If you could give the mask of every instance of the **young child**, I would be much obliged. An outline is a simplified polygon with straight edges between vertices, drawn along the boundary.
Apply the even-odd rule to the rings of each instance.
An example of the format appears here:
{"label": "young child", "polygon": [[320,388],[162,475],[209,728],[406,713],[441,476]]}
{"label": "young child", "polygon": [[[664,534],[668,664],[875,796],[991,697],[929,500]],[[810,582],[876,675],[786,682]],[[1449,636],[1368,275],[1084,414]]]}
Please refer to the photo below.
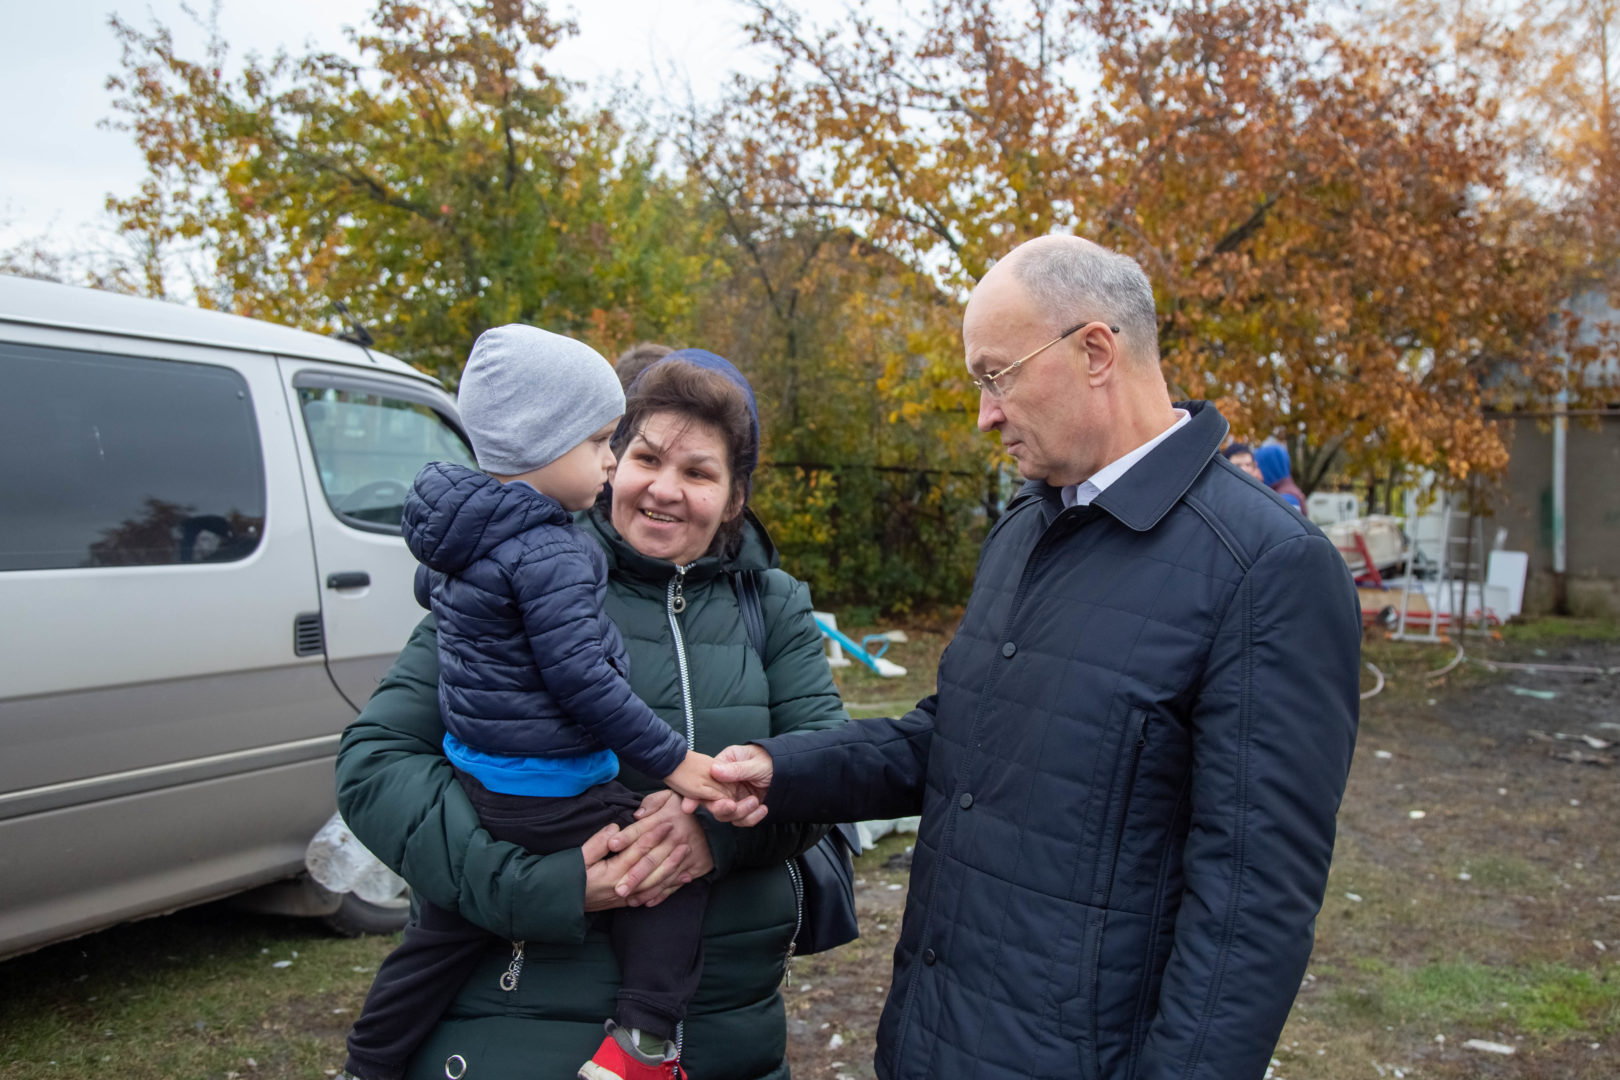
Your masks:
{"label": "young child", "polygon": [[[511,324],[487,331],[475,342],[459,388],[458,407],[482,473],[439,461],[423,468],[404,507],[402,532],[420,563],[416,592],[437,618],[445,752],[489,833],[542,855],[578,846],[608,823],[628,826],[641,799],[615,779],[621,759],[690,800],[720,795],[708,780],[710,761],[630,691],[623,638],[603,610],[607,563],[597,543],[573,526],[571,512],[591,506],[615,467],[608,444],[626,403],[612,366],[587,345],[537,328]],[[582,1080],[668,1080],[681,1076],[672,1039],[698,981],[707,881],[699,878],[655,906],[612,911],[610,933],[623,975],[615,1011],[600,1049],[578,1072]],[[488,935],[451,912],[420,901],[418,918],[380,968],[348,1043],[347,1072],[364,1080],[395,1079],[489,946]]]}

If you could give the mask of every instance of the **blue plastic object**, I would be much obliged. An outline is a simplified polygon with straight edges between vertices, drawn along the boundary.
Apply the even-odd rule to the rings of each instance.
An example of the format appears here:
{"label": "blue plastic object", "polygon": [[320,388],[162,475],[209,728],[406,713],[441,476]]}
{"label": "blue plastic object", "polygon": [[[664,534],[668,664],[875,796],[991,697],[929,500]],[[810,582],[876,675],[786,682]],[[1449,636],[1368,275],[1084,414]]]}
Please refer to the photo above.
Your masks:
{"label": "blue plastic object", "polygon": [[[875,673],[882,675],[886,674],[876,662],[886,649],[888,644],[887,638],[882,635],[868,635],[859,643],[835,628],[816,618],[816,624],[823,635],[838,643],[843,649],[846,655],[861,662]],[[875,654],[867,651],[866,643],[876,639],[881,639],[884,645]]]}

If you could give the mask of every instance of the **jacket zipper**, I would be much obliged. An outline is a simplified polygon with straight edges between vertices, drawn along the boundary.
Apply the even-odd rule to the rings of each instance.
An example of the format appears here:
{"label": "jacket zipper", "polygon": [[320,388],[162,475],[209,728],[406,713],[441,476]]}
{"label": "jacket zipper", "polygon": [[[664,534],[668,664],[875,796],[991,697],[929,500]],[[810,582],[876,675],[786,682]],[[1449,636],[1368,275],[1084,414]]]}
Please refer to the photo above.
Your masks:
{"label": "jacket zipper", "polygon": [[674,642],[681,687],[685,732],[689,749],[695,748],[695,721],[690,689],[689,672],[684,643],[677,616],[685,610],[687,603],[683,593],[684,577],[692,564],[676,567],[675,576],[671,578],[667,590],[667,612]]}
{"label": "jacket zipper", "polygon": [[516,991],[523,967],[525,955],[525,941],[512,941],[513,954],[506,971],[500,976],[499,983],[501,989],[509,993]]}
{"label": "jacket zipper", "polygon": [[[675,575],[671,578],[667,590],[666,601],[668,620],[672,632],[680,680],[685,733],[689,750],[695,748],[695,716],[691,696],[689,672],[682,634],[677,617],[686,609],[687,603],[683,592],[685,575],[693,563],[685,566],[677,566]],[[684,1020],[677,1024],[675,1035],[675,1061],[680,1060],[684,1043]]]}
{"label": "jacket zipper", "polygon": [[1146,744],[1146,727],[1148,716],[1146,710],[1135,710],[1132,717],[1131,730],[1135,736],[1128,769],[1124,770],[1121,777],[1122,789],[1119,796],[1119,807],[1118,816],[1113,828],[1112,845],[1112,856],[1104,878],[1094,896],[1094,900],[1100,905],[1106,907],[1109,902],[1114,877],[1117,871],[1117,865],[1136,776]]}
{"label": "jacket zipper", "polygon": [[802,931],[804,911],[804,887],[800,871],[794,859],[787,859],[784,864],[787,870],[795,900],[795,924],[793,934],[789,942],[784,963],[782,985],[789,985],[791,980],[791,971],[796,952],[797,940]]}

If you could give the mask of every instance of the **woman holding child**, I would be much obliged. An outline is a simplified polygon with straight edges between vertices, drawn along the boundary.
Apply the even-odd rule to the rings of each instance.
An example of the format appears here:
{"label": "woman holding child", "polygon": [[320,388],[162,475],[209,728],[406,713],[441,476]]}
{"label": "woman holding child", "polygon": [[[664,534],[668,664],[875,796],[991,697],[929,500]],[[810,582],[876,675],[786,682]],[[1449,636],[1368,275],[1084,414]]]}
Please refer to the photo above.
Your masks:
{"label": "woman holding child", "polygon": [[[608,826],[579,845],[543,857],[492,839],[445,756],[436,625],[430,616],[419,626],[367,707],[345,734],[338,762],[339,803],[357,837],[404,876],[424,901],[458,914],[491,934],[478,965],[410,1061],[410,1077],[571,1077],[603,1039],[603,1018],[613,1015],[620,972],[608,934],[593,913],[661,903],[688,881],[707,880],[702,973],[680,1032],[680,1066],[697,1080],[761,1080],[786,1076],[784,1011],[778,989],[797,921],[797,898],[784,861],[814,843],[821,830],[787,823],[740,830],[681,810],[662,783],[622,765],[617,781],[644,795],[640,820],[621,834]],[[606,555],[607,586],[603,609],[623,636],[633,692],[701,754],[782,732],[836,725],[847,720],[821,651],[806,587],[779,569],[770,539],[745,504],[760,439],[753,393],[737,369],[714,354],[684,349],[651,366],[633,384],[613,447],[619,459],[613,483],[576,524]],[[763,656],[752,647],[734,589],[739,572],[756,574],[766,630]]]}

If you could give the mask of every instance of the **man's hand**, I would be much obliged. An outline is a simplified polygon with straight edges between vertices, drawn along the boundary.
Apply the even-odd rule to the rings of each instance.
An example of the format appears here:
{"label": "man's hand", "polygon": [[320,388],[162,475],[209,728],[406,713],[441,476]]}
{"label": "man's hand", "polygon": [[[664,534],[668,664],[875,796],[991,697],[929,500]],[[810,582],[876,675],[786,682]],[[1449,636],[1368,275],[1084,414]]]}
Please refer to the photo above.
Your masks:
{"label": "man's hand", "polygon": [[728,747],[712,760],[711,775],[712,779],[729,790],[726,797],[708,802],[706,807],[717,820],[747,827],[756,825],[767,815],[764,799],[773,775],[773,762],[768,752],[758,745],[744,744]]}

